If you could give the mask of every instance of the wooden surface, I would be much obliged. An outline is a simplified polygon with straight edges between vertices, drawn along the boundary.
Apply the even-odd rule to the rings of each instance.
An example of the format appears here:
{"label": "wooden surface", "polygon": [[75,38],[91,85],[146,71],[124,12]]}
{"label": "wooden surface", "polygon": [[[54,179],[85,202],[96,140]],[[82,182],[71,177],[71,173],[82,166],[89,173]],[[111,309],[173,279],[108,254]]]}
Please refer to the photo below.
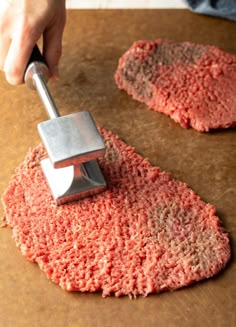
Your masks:
{"label": "wooden surface", "polygon": [[[83,110],[90,110],[98,124],[116,133],[128,144],[135,147],[137,152],[165,171],[171,172],[175,178],[188,183],[194,191],[200,195],[202,199],[215,205],[225,228],[230,232],[232,252],[232,258],[226,269],[216,277],[181,290],[132,300],[127,297],[118,298],[110,297],[103,299],[100,292],[93,294],[67,293],[47,279],[37,266],[23,258],[12,239],[10,228],[0,229],[0,325],[6,327],[34,327],[69,326],[73,327],[94,326],[189,326],[228,326],[236,326],[236,276],[235,253],[236,227],[236,138],[235,129],[204,134],[199,133],[191,129],[185,130],[164,115],[147,110],[145,106],[133,100],[127,95],[117,89],[113,77],[119,57],[136,39],[168,38],[178,41],[189,41],[218,46],[229,52],[236,53],[236,24],[228,21],[191,14],[188,10],[138,10],[108,11],[74,11],[68,12],[67,24],[64,36],[64,49],[61,65],[61,78],[59,82],[50,83],[50,87],[62,114]],[[37,123],[47,119],[37,94],[29,90],[25,86],[15,87],[8,85],[0,74],[0,91],[1,117],[0,140],[1,167],[0,172],[0,194],[4,191],[14,170],[23,159],[29,147],[33,147],[40,142],[36,127]]]}

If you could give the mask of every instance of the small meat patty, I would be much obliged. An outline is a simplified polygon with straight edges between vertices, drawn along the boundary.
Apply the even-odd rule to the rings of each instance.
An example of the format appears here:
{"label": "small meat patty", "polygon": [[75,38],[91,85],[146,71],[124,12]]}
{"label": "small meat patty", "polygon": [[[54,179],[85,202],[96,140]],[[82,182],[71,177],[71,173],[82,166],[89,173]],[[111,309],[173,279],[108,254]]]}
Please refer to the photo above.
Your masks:
{"label": "small meat patty", "polygon": [[5,212],[5,223],[12,228],[14,240],[24,256],[38,265],[53,282],[58,284],[64,289],[70,291],[93,292],[101,290],[104,297],[113,294],[117,296],[125,295],[134,296],[160,292],[166,290],[174,290],[214,275],[224,268],[230,257],[229,237],[223,229],[212,205],[204,203],[186,184],[172,179],[168,173],[162,171],[134,152],[133,148],[124,144],[116,135],[101,129],[107,148],[106,156],[98,161],[108,184],[108,188],[105,192],[73,203],[56,206],[47,185],[40,166],[40,159],[45,156],[44,148],[40,145],[28,153],[24,161],[18,168],[3,196],[3,201]]}
{"label": "small meat patty", "polygon": [[130,48],[119,60],[118,68],[115,74],[115,79],[119,88],[124,90],[135,99],[144,103],[151,109],[167,114],[184,128],[192,127],[198,131],[202,132],[206,132],[212,129],[227,128],[236,126],[236,94],[235,90],[236,80],[236,56],[225,52],[213,46],[207,46],[189,43],[190,42],[178,43],[159,39],[155,41],[137,41]]}

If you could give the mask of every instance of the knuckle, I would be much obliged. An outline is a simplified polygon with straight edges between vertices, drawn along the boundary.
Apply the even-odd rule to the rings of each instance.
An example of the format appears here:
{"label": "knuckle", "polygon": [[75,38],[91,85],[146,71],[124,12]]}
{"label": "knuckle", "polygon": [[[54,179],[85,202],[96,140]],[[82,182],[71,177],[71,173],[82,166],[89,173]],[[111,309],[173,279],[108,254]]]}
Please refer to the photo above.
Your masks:
{"label": "knuckle", "polygon": [[23,43],[27,41],[27,40],[31,40],[36,42],[38,38],[38,34],[39,34],[38,30],[32,20],[27,16],[22,16],[18,23],[18,25],[16,29],[15,29],[18,36],[20,35],[21,40]]}
{"label": "knuckle", "polygon": [[61,47],[52,47],[49,51],[49,48],[46,55],[46,61],[47,59],[48,64],[53,65],[57,65],[59,61],[62,54],[62,51]]}

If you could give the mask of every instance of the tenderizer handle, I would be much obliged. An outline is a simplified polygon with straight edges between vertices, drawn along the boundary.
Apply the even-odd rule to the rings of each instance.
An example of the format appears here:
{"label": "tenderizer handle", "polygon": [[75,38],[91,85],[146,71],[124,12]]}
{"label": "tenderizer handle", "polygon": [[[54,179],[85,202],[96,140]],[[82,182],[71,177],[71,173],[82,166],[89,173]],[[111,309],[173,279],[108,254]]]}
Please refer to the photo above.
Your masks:
{"label": "tenderizer handle", "polygon": [[59,117],[60,115],[57,108],[55,103],[51,95],[47,86],[47,82],[49,78],[49,71],[46,62],[39,49],[37,45],[34,47],[27,66],[24,77],[24,80],[27,86],[31,89],[36,89],[43,103],[49,117],[52,119]]}
{"label": "tenderizer handle", "polygon": [[35,45],[32,52],[26,68],[25,73],[24,80],[28,87],[32,89],[35,89],[35,83],[33,79],[34,74],[38,74],[42,76],[44,78],[45,82],[47,82],[49,78],[49,71],[46,62],[39,49],[37,45]]}

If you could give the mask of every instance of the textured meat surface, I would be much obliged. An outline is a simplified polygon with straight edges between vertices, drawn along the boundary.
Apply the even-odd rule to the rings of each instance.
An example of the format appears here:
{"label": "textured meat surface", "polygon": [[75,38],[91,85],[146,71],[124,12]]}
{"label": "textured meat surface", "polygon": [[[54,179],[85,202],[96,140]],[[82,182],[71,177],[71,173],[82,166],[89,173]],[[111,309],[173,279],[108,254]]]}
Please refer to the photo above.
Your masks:
{"label": "textured meat surface", "polygon": [[134,296],[160,292],[166,290],[174,290],[214,275],[224,268],[230,256],[230,249],[228,236],[223,229],[212,205],[204,203],[186,184],[172,179],[168,173],[161,171],[158,167],[154,167],[112,133],[101,130],[107,149],[105,157],[100,160],[100,165],[108,184],[108,188],[104,193],[79,201],[57,207],[50,194],[39,163],[41,158],[45,156],[44,150],[41,145],[29,152],[24,161],[18,168],[3,196],[5,215],[5,223],[12,228],[14,240],[24,256],[30,260],[37,263],[50,279],[68,291],[94,292],[101,289],[103,296],[113,294]]}
{"label": "textured meat surface", "polygon": [[115,74],[115,79],[119,88],[127,91],[133,98],[146,104],[150,108],[168,115],[183,127],[187,128],[191,126],[198,131],[203,132],[213,129],[234,127],[236,124],[236,94],[235,90],[236,80],[236,56],[225,52],[213,46],[206,46],[194,44],[187,42],[179,43],[159,39],[155,41],[136,41],[125,54],[120,58],[117,70]]}

